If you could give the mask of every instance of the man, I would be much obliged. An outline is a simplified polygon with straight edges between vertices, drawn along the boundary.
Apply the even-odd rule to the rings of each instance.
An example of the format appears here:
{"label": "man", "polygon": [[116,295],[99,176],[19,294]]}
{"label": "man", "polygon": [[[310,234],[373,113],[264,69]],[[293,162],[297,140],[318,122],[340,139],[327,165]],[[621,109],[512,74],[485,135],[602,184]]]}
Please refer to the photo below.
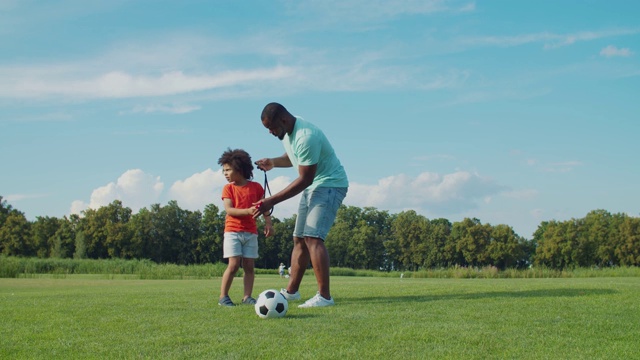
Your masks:
{"label": "man", "polygon": [[264,108],[261,117],[262,124],[275,136],[282,141],[286,153],[277,158],[265,158],[256,162],[259,168],[268,171],[275,167],[297,167],[298,177],[283,190],[255,205],[254,218],[268,212],[277,204],[301,193],[301,197],[293,237],[294,244],[291,256],[291,272],[287,288],[280,290],[287,300],[300,300],[299,286],[310,261],[312,264],[318,287],[318,291],[316,295],[298,307],[303,308],[330,306],[335,304],[330,292],[329,265],[329,256],[324,241],[335,219],[337,211],[347,193],[348,181],[346,173],[327,138],[319,128],[303,119],[292,115],[279,103],[269,103]]}

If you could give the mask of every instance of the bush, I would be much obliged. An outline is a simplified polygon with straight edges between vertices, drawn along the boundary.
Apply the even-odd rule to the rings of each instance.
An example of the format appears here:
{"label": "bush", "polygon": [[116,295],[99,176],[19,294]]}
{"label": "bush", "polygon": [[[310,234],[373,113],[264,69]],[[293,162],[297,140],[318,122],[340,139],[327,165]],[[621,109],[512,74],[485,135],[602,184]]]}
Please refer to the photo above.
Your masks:
{"label": "bush", "polygon": [[[135,260],[113,259],[98,260],[84,259],[55,259],[25,258],[0,256],[0,277],[9,278],[30,277],[36,274],[52,274],[56,275],[79,274],[126,275],[134,275],[141,279],[165,279],[204,278],[221,277],[227,267],[224,263],[193,265],[186,266],[171,264],[157,264],[150,260]],[[240,270],[238,276],[243,275]]]}
{"label": "bush", "polygon": [[[111,276],[122,275],[129,275],[134,278],[143,279],[208,279],[222,276],[227,266],[224,262],[194,265],[159,264],[147,259],[138,260],[108,259],[99,260],[91,259],[50,259],[9,257],[0,254],[0,277],[5,278],[32,277],[41,274],[49,274],[58,277],[63,277],[69,274],[94,274]],[[508,269],[501,271],[493,266],[481,267],[464,267],[456,266],[448,268],[428,269],[414,272],[363,270],[335,267],[330,269],[331,276],[390,277],[419,278],[537,278],[640,277],[640,267],[581,268],[562,270],[557,270],[544,267],[534,267],[526,269]],[[270,274],[277,275],[277,269],[255,269],[256,274]],[[313,269],[307,269],[307,276],[313,276]],[[244,272],[240,269],[235,277],[242,277]]]}

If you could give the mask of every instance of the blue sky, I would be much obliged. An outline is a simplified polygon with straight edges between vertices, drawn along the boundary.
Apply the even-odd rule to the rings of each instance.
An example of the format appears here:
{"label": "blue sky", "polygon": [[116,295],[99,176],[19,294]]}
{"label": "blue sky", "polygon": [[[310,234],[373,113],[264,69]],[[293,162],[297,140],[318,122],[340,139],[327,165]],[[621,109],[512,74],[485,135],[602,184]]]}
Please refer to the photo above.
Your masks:
{"label": "blue sky", "polygon": [[[256,159],[282,155],[282,145],[262,127],[259,117],[264,104],[277,100],[293,113],[319,125],[331,140],[352,183],[344,204],[362,207],[369,206],[395,213],[411,209],[431,219],[442,217],[455,221],[474,216],[484,223],[511,225],[518,234],[529,239],[541,221],[581,218],[594,209],[640,215],[640,141],[640,1],[503,1],[441,0],[405,1],[351,0],[329,1],[160,1],[0,0],[0,195],[32,221],[38,216],[62,216],[105,205],[118,198],[134,210],[175,199],[183,209],[197,210],[212,202],[221,207],[220,194],[225,181],[216,160],[226,148],[244,148]],[[280,190],[297,175],[293,169],[277,169],[269,173],[272,191]],[[273,216],[284,218],[295,213],[295,199],[278,205]],[[262,181],[262,172],[255,172],[256,181]]]}

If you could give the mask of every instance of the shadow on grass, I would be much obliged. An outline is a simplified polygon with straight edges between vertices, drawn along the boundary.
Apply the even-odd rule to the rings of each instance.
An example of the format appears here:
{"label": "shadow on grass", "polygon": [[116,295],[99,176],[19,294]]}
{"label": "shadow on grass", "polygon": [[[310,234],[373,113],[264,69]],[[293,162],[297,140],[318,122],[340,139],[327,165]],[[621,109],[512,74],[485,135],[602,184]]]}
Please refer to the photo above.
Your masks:
{"label": "shadow on grass", "polygon": [[[316,318],[320,316],[323,316],[323,312],[306,313],[295,312],[295,313],[288,312],[286,315],[286,318],[299,320],[304,319]],[[307,310],[305,309],[305,311],[309,311]]]}
{"label": "shadow on grass", "polygon": [[610,289],[581,289],[548,289],[517,291],[506,291],[473,293],[464,293],[442,294],[419,296],[421,295],[375,296],[352,297],[340,299],[340,303],[358,303],[365,302],[374,303],[378,302],[382,303],[415,302],[445,301],[452,300],[469,300],[480,299],[503,298],[533,298],[556,297],[575,297],[586,296],[609,295],[617,292]]}

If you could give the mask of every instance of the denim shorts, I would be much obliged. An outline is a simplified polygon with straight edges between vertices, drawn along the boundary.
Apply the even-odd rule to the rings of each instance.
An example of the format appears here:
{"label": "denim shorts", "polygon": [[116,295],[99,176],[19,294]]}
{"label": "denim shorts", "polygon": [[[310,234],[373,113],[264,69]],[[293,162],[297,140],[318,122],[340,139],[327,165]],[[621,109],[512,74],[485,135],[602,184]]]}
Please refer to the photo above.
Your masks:
{"label": "denim shorts", "polygon": [[335,187],[319,187],[314,189],[306,189],[302,192],[293,236],[296,237],[312,237],[324,240],[335,220],[337,212],[341,204],[347,193],[348,188],[344,187],[337,188]]}
{"label": "denim shorts", "polygon": [[254,259],[258,258],[258,235],[253,233],[245,232],[224,232],[223,249],[223,258],[241,256],[244,258],[250,258]]}

